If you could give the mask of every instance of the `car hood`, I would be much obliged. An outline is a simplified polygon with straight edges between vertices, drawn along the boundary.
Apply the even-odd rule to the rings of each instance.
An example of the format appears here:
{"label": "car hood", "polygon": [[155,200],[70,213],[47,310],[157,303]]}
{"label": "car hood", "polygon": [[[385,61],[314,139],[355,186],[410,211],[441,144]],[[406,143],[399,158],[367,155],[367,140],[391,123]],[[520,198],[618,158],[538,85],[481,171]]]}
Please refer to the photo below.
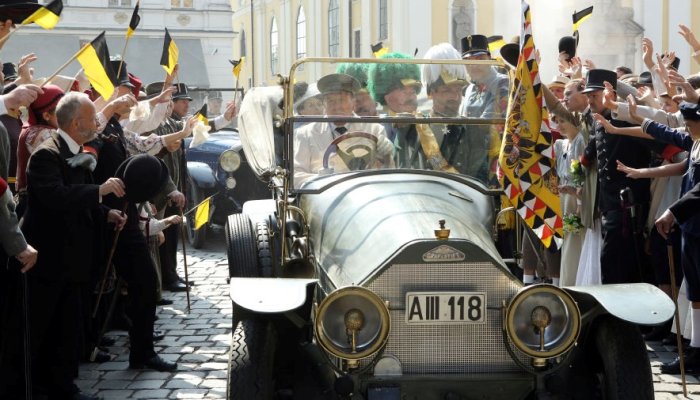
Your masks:
{"label": "car hood", "polygon": [[210,134],[208,139],[200,145],[191,149],[188,147],[192,139],[191,137],[185,139],[185,145],[189,152],[211,152],[219,154],[225,150],[231,149],[239,151],[242,147],[240,138],[237,132],[233,131],[223,130]]}
{"label": "car hood", "polygon": [[318,192],[300,194],[300,206],[305,212],[310,229],[311,249],[317,262],[336,287],[359,283],[369,276],[404,245],[419,240],[436,240],[434,230],[439,228],[438,221],[445,219],[447,229],[451,229],[450,240],[461,239],[473,242],[495,260],[501,260],[490,236],[492,226],[493,198],[459,181],[440,176],[405,173],[362,176],[337,181]]}

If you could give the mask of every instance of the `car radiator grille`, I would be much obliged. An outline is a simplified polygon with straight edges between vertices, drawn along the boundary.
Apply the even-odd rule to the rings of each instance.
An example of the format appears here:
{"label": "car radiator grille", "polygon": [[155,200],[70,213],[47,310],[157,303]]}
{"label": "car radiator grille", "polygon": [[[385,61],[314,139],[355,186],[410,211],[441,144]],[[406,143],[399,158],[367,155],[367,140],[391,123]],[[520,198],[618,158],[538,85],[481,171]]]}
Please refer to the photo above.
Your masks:
{"label": "car radiator grille", "polygon": [[[433,374],[461,374],[516,371],[521,370],[504,347],[502,336],[502,301],[508,301],[519,289],[519,285],[513,281],[499,268],[489,263],[440,264],[394,264],[366,286],[389,304],[391,319],[391,329],[385,351],[398,357],[402,364],[404,375]],[[408,325],[405,321],[405,294],[414,291],[438,292],[445,291],[487,292],[487,318],[485,324],[435,325]]]}

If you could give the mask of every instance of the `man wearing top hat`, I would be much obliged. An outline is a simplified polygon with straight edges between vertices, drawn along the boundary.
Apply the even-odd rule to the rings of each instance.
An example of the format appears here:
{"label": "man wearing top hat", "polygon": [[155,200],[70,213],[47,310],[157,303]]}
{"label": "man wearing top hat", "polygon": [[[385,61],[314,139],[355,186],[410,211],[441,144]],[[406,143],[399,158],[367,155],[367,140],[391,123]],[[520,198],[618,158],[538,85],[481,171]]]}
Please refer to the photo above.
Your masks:
{"label": "man wearing top hat", "polygon": [[[312,122],[294,131],[294,187],[299,187],[305,182],[323,172],[323,157],[332,142],[347,133],[360,132],[368,133],[377,137],[377,141],[373,160],[369,160],[370,164],[366,168],[373,168],[377,166],[389,166],[393,165],[391,158],[393,146],[386,136],[385,131],[381,124],[371,123],[320,122]],[[322,95],[326,116],[330,118],[335,116],[342,117],[349,117],[354,115],[354,97],[360,89],[360,83],[350,75],[342,74],[331,74],[325,76],[318,81],[317,86]],[[337,156],[330,158],[328,168],[338,172],[348,171],[348,166]],[[346,140],[355,140],[351,138]]]}
{"label": "man wearing top hat", "polygon": [[[598,184],[596,201],[602,220],[603,247],[601,253],[601,275],[603,283],[627,283],[640,281],[641,255],[637,253],[633,232],[637,231],[635,224],[646,220],[650,195],[649,179],[630,179],[625,173],[617,170],[617,161],[633,168],[647,167],[651,161],[650,152],[652,143],[640,139],[608,134],[602,124],[595,123],[593,136],[585,149],[581,161],[584,166],[590,166],[592,160],[597,160]],[[614,91],[618,78],[614,71],[599,69],[591,69],[588,74],[586,86],[582,93],[587,94],[590,110],[608,120],[616,127],[632,126],[624,121],[612,120],[611,112],[604,104],[604,82],[610,82]],[[635,221],[631,220],[625,209],[631,207],[635,207]],[[630,255],[636,256],[631,259]]]}
{"label": "man wearing top hat", "polygon": [[[493,66],[485,65],[471,65],[466,67],[471,84],[466,88],[459,115],[470,118],[504,118],[507,111],[509,80],[506,75],[499,74]],[[485,182],[489,180],[495,186],[495,173],[498,150],[500,146],[501,133],[491,129],[487,126],[468,126],[469,134],[479,136],[479,140],[483,139],[483,148],[488,149],[490,165],[486,171],[481,171],[478,178]],[[482,35],[471,35],[461,39],[462,51],[462,58],[466,60],[491,60],[491,54],[489,50],[487,37]]]}

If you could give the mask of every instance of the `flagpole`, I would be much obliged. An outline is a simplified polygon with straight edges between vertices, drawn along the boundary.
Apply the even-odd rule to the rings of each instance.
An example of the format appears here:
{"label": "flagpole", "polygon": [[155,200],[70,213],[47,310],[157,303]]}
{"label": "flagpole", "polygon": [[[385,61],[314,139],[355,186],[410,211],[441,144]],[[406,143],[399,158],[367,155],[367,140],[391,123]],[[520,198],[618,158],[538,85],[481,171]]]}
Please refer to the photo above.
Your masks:
{"label": "flagpole", "polygon": [[20,29],[20,28],[25,25],[20,25],[15,28],[15,29],[11,31],[0,39],[0,49],[7,41],[12,35]]}
{"label": "flagpole", "polygon": [[40,87],[44,87],[47,83],[55,77],[73,61],[88,47],[90,46],[92,42],[88,42],[77,52],[51,75],[47,78],[45,82],[40,85]]}
{"label": "flagpole", "polygon": [[187,260],[186,249],[186,238],[184,218],[183,210],[184,209],[180,208],[180,215],[182,219],[180,223],[180,230],[182,246],[183,260],[185,276],[186,295],[187,303],[187,309],[188,315],[191,311],[190,294],[190,285],[189,280]]}
{"label": "flagpole", "polygon": [[124,62],[125,56],[130,38],[130,36],[127,36],[123,49],[121,56],[121,58],[116,76],[118,80],[118,78],[120,75],[121,70]]}

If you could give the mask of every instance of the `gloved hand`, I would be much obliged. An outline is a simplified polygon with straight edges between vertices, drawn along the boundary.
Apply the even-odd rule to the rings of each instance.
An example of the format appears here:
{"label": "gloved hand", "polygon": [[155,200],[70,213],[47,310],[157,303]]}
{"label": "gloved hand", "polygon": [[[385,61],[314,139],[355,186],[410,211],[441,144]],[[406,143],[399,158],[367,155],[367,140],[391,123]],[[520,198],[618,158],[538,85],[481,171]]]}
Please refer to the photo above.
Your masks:
{"label": "gloved hand", "polygon": [[389,139],[384,136],[379,135],[377,143],[376,152],[376,157],[382,159],[393,154],[394,147],[392,143]]}
{"label": "gloved hand", "polygon": [[97,160],[95,156],[91,153],[87,153],[83,152],[71,157],[66,160],[69,166],[73,168],[80,167],[84,168],[92,172],[95,170],[97,164]]}

